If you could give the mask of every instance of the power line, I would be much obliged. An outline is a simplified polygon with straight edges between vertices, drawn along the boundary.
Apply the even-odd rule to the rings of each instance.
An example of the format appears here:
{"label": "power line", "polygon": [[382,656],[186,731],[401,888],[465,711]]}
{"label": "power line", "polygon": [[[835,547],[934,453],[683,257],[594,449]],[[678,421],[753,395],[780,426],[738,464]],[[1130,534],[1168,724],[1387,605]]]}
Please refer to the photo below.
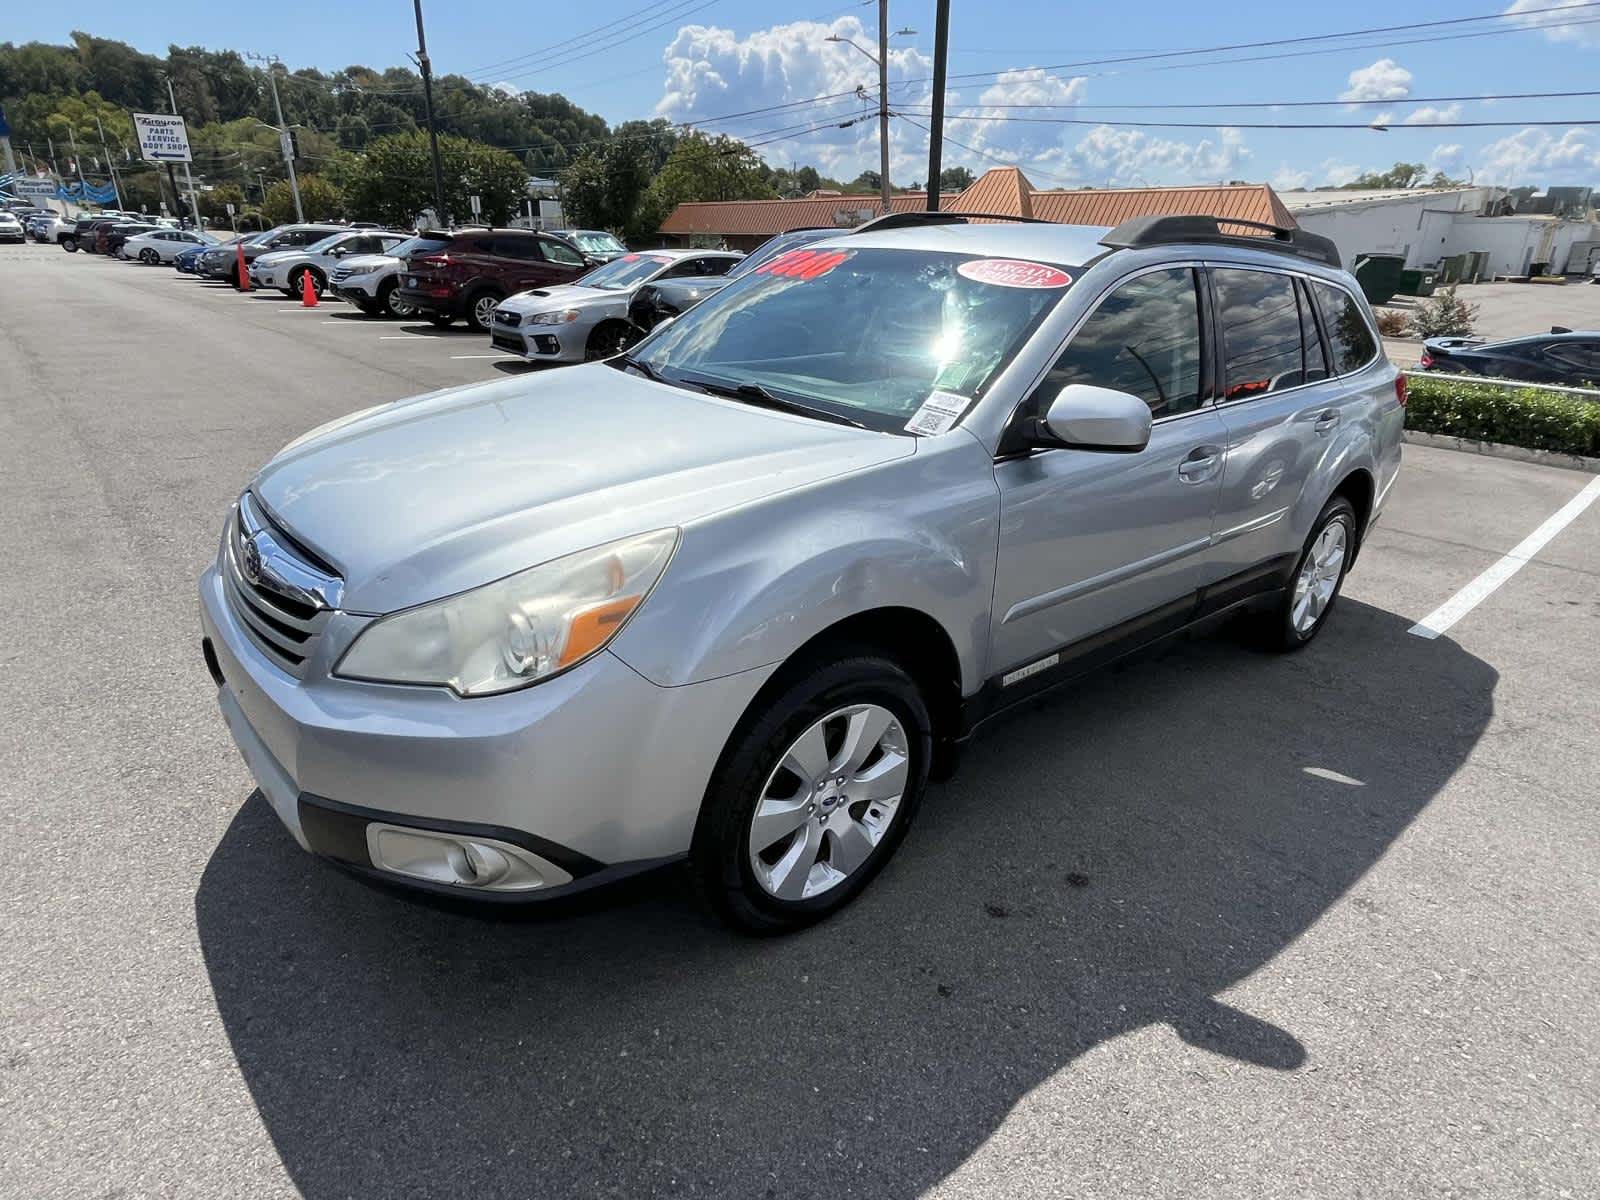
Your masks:
{"label": "power line", "polygon": [[[1016,159],[1005,159],[953,138],[946,133],[942,140],[999,165],[1008,166],[1017,166]],[[1049,174],[1035,167],[1030,167],[1029,171],[1037,177],[1066,186],[1073,186],[1072,182],[1062,177]],[[933,137],[931,128],[897,111],[894,115]],[[930,181],[929,187],[937,187],[937,181]]]}
{"label": "power line", "polygon": [[979,103],[983,109],[999,109],[1138,110],[1172,110],[1269,109],[1315,107],[1386,107],[1390,106],[1469,102],[1494,102],[1510,100],[1571,98],[1600,96],[1600,90],[1511,93],[1382,99],[1360,100],[1259,101],[1255,102],[1090,104],[1070,103]]}
{"label": "power line", "polygon": [[[1366,28],[1342,32],[1228,44],[1210,47],[1182,49],[1045,65],[1034,69],[1052,72],[1086,66],[1119,65],[1125,63],[1205,55],[1247,49],[1256,49],[1366,36],[1379,33],[1394,33],[1488,21],[1515,20],[1518,27],[1487,32],[1515,32],[1563,27],[1567,22],[1526,24],[1524,18],[1547,13],[1570,13],[1578,10],[1600,8],[1600,0],[1584,0],[1584,2],[1510,12],[1506,12]],[[948,76],[951,80],[983,78],[1004,72],[972,72]]]}
{"label": "power line", "polygon": [[634,19],[642,17],[648,22],[663,14],[659,10],[684,8],[694,4],[696,0],[669,0],[665,4],[658,0],[639,9],[536,51],[513,56],[464,71],[468,77],[500,71],[505,67],[533,60],[558,55],[562,48],[583,42],[597,34],[608,37],[642,23]]}
{"label": "power line", "polygon": [[[1084,118],[1028,117],[958,113],[947,113],[946,120],[1090,126],[1109,126],[1123,128],[1190,129],[1315,130],[1392,130],[1397,128],[1426,129],[1583,126],[1600,124],[1600,119],[1463,121],[1389,122],[1378,125],[1373,122],[1323,122],[1289,123],[1216,121],[1204,122],[1129,121]],[[931,113],[911,109],[917,116],[930,117]]]}

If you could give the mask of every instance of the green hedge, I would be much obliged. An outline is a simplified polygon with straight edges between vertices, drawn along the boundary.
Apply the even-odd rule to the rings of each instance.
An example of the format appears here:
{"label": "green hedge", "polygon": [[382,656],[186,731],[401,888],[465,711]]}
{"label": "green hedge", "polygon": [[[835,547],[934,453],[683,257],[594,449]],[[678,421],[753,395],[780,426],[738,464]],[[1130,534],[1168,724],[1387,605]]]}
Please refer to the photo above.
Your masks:
{"label": "green hedge", "polygon": [[1595,457],[1600,455],[1600,402],[1533,386],[1511,388],[1430,378],[1425,374],[1409,374],[1406,428],[1417,431],[1509,445]]}

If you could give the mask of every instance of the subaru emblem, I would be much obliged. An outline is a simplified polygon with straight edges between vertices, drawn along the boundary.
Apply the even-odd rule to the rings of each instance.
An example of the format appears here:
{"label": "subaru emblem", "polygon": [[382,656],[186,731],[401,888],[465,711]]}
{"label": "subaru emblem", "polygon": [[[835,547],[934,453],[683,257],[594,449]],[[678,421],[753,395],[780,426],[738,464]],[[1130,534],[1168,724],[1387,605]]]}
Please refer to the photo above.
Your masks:
{"label": "subaru emblem", "polygon": [[243,543],[241,569],[246,579],[252,584],[259,585],[261,580],[262,557],[255,538],[251,537]]}

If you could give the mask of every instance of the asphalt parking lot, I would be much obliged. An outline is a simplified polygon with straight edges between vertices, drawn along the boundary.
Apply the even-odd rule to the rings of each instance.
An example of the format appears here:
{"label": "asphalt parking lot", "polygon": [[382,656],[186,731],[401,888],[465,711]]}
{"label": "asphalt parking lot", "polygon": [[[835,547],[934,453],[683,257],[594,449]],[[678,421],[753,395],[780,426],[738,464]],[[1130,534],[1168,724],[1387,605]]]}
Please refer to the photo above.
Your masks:
{"label": "asphalt parking lot", "polygon": [[[1458,298],[1477,307],[1476,334],[1493,341],[1549,332],[1554,325],[1581,330],[1600,329],[1600,288],[1577,276],[1564,284],[1540,284],[1497,282],[1458,285]],[[1421,340],[1416,338],[1399,339],[1387,338],[1384,345],[1392,360],[1404,366],[1415,366],[1421,357]],[[1421,301],[1417,297],[1395,296],[1387,307],[1403,313],[1412,313]]]}
{"label": "asphalt parking lot", "polygon": [[299,852],[258,795],[227,736],[199,655],[194,580],[214,552],[224,511],[258,464],[307,427],[375,402],[526,369],[490,354],[485,337],[250,295],[160,270],[32,246],[0,248],[0,599],[5,607],[0,704],[0,1195],[22,1197],[885,1197],[1592,1197],[1600,1170],[1600,839],[1600,502],[1587,508],[1438,638],[1409,632],[1586,489],[1590,475],[1417,447],[1324,635],[1300,656],[1264,657],[1223,629],[1101,674],[980,740],[955,780],[935,787],[907,844],[867,895],[828,924],[783,941],[744,941],[712,923],[674,873],[574,915],[506,923],[426,909],[359,884]]}

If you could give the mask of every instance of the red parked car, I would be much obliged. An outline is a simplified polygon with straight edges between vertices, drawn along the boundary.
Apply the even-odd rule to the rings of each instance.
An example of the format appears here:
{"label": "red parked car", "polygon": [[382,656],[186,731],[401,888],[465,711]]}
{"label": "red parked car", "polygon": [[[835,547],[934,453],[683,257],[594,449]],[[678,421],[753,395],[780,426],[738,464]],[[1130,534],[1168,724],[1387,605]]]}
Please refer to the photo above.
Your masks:
{"label": "red parked car", "polygon": [[571,283],[598,264],[563,239],[525,230],[495,229],[429,234],[448,243],[407,258],[398,294],[438,327],[445,327],[462,317],[480,331],[489,331],[492,312],[501,299],[525,289]]}

